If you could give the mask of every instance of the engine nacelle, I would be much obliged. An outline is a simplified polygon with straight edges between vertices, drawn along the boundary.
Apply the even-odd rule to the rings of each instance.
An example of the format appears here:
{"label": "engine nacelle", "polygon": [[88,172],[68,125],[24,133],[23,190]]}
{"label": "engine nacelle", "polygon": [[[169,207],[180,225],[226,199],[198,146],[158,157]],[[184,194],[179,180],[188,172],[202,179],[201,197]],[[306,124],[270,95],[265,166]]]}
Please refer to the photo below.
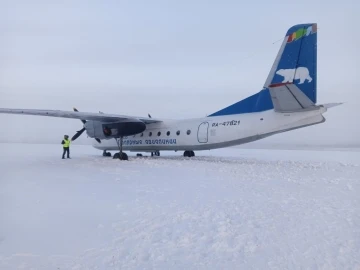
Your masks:
{"label": "engine nacelle", "polygon": [[87,135],[92,138],[107,139],[112,138],[116,138],[133,135],[143,132],[146,128],[146,124],[140,120],[132,119],[128,119],[130,120],[125,120],[117,122],[107,122],[91,121],[87,121],[84,125],[86,129]]}

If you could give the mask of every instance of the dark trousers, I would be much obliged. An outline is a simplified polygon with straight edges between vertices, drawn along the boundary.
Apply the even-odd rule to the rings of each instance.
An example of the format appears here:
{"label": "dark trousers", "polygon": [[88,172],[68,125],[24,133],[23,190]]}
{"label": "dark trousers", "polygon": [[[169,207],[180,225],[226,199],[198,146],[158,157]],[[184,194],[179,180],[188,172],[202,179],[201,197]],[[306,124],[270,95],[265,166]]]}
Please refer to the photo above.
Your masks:
{"label": "dark trousers", "polygon": [[67,153],[67,158],[70,158],[70,151],[69,147],[63,147],[63,153],[62,158],[64,158],[66,153]]}

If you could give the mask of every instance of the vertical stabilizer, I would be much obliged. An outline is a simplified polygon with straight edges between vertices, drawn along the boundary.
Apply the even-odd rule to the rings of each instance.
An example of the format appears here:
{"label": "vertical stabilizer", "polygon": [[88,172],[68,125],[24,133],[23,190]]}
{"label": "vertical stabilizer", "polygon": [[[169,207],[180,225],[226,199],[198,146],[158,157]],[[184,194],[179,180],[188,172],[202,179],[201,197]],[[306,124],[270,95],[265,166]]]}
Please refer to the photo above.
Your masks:
{"label": "vertical stabilizer", "polygon": [[259,112],[273,109],[278,112],[292,112],[316,109],[317,93],[317,23],[310,23],[308,24],[301,24],[292,26],[287,32],[264,85],[263,89],[257,93],[220,110],[208,116],[216,116]]}
{"label": "vertical stabilizer", "polygon": [[296,99],[301,99],[300,95],[304,94],[314,105],[317,101],[317,24],[300,24],[290,28],[287,32],[277,56],[264,86],[266,88],[272,88],[284,86],[291,84],[293,89],[298,89],[300,93],[296,93],[299,97],[290,90]]}

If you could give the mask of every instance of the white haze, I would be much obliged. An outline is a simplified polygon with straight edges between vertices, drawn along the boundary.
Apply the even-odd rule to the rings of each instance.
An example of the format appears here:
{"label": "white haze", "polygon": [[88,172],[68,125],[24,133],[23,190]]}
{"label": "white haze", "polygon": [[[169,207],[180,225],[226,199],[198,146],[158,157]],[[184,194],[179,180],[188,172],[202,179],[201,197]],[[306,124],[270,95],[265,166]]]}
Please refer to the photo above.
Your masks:
{"label": "white haze", "polygon": [[[143,116],[149,113],[154,117],[179,118],[204,116],[253,94],[261,89],[279,48],[281,39],[289,27],[298,23],[317,22],[319,27],[318,38],[318,103],[345,102],[342,106],[334,108],[324,115],[328,120],[323,124],[271,137],[259,142],[263,144],[273,143],[291,145],[295,144],[351,146],[360,146],[359,112],[360,96],[356,82],[359,42],[358,31],[359,19],[356,12],[359,2],[346,0],[335,4],[307,0],[300,3],[284,1],[273,1],[268,3],[253,1],[244,4],[238,1],[181,1],[177,2],[159,1],[95,1],[65,1],[55,2],[36,0],[32,1],[0,1],[0,107],[72,110],[73,105],[82,111],[118,113]],[[59,143],[64,133],[71,135],[82,128],[81,121],[75,120],[29,116],[0,115],[1,124],[0,142],[26,142]],[[76,143],[90,143],[84,135]]]}

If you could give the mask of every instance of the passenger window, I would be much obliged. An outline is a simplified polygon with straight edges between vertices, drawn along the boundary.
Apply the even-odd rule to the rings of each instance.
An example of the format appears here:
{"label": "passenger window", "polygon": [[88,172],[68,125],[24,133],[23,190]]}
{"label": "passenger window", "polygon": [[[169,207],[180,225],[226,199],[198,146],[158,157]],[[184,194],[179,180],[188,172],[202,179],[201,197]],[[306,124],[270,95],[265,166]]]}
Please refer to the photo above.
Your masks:
{"label": "passenger window", "polygon": [[152,135],[152,132],[149,132],[149,137],[153,136]]}
{"label": "passenger window", "polygon": [[175,133],[178,135],[180,135],[180,131],[179,130]]}
{"label": "passenger window", "polygon": [[167,131],[167,136],[171,135],[170,134],[170,131]]}
{"label": "passenger window", "polygon": [[189,130],[187,130],[187,135],[190,135],[191,131]]}
{"label": "passenger window", "polygon": [[160,136],[161,134],[160,130],[157,135]]}

